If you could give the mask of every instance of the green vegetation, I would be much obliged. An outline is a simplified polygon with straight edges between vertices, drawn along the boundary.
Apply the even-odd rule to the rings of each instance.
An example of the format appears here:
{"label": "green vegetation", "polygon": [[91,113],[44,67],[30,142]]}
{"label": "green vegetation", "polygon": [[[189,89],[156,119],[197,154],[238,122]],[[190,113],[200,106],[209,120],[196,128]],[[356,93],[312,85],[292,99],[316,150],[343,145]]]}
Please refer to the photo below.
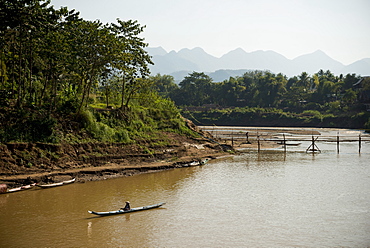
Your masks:
{"label": "green vegetation", "polygon": [[300,75],[289,78],[281,74],[275,74],[265,71],[250,71],[239,77],[229,79],[219,83],[213,82],[211,78],[203,73],[193,72],[186,77],[177,86],[172,77],[158,75],[153,78],[155,87],[162,96],[168,97],[175,101],[177,105],[181,107],[183,115],[198,124],[206,125],[231,125],[306,126],[364,128],[369,130],[370,116],[364,103],[370,104],[370,78],[365,78],[360,85],[354,85],[362,78],[354,74],[335,76],[329,71],[321,71],[311,76],[304,72]]}
{"label": "green vegetation", "polygon": [[78,12],[66,8],[56,9],[50,5],[50,1],[41,0],[1,0],[0,5],[0,85],[0,142],[47,142],[51,143],[66,142],[118,142],[129,143],[139,139],[150,139],[156,137],[159,131],[170,131],[185,134],[190,134],[175,104],[170,100],[163,98],[151,88],[153,81],[148,79],[149,71],[148,65],[153,63],[145,50],[146,44],[140,36],[145,27],[132,20],[124,21],[118,19],[116,23],[103,24],[99,21],[89,21],[81,19]]}
{"label": "green vegetation", "polygon": [[235,125],[336,126],[358,128],[370,128],[370,116],[363,106],[362,101],[368,99],[370,81],[365,79],[360,89],[352,86],[361,78],[353,74],[335,76],[329,71],[321,71],[311,76],[304,72],[300,75],[290,78],[283,75],[260,71],[252,71],[238,77],[216,83],[204,73],[194,72],[190,74],[178,85],[174,83],[173,77],[166,75],[149,76],[149,65],[153,63],[145,49],[147,45],[141,35],[145,27],[132,20],[104,24],[99,21],[88,21],[81,18],[78,12],[66,8],[54,9],[49,0],[0,0],[0,99],[0,142],[43,142],[52,143],[111,142],[132,143],[139,140],[149,140],[154,144],[160,145],[164,141],[156,138],[166,131],[187,135],[194,135],[186,126],[181,114],[199,124]]}

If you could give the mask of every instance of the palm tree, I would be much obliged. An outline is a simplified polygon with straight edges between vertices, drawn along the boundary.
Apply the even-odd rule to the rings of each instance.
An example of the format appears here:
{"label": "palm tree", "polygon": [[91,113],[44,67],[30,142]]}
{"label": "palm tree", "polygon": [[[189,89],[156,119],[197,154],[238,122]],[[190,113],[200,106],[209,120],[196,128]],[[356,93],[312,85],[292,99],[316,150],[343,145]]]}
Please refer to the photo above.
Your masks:
{"label": "palm tree", "polygon": [[309,89],[310,83],[310,79],[309,75],[305,72],[302,72],[300,76],[299,77],[298,85],[304,88],[304,90],[305,90]]}

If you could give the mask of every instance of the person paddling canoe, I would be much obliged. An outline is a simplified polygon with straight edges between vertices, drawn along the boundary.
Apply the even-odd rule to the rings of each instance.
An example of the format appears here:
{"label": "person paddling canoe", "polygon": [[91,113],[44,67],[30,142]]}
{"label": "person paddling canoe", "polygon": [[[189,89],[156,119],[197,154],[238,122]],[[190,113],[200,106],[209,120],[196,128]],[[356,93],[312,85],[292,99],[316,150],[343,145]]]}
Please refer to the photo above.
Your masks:
{"label": "person paddling canoe", "polygon": [[130,202],[128,201],[125,202],[126,204],[124,208],[121,208],[122,210],[127,211],[131,209],[130,204]]}

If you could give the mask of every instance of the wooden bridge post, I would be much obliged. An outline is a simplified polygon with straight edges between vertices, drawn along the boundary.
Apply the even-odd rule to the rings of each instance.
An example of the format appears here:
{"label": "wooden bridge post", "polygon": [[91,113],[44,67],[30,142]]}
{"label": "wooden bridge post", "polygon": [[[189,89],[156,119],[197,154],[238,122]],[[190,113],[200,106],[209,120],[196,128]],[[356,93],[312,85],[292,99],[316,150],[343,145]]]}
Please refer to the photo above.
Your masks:
{"label": "wooden bridge post", "polygon": [[249,132],[246,132],[246,144],[251,144],[251,142],[249,140]]}
{"label": "wooden bridge post", "polygon": [[258,131],[257,134],[257,140],[258,148],[258,152],[260,152],[260,137]]}
{"label": "wooden bridge post", "polygon": [[315,143],[315,142],[318,138],[318,137],[317,135],[316,140],[312,134],[312,142],[310,146],[306,149],[306,152],[312,151],[313,153],[316,152],[316,151],[321,153],[320,149],[318,147]]}
{"label": "wooden bridge post", "polygon": [[337,134],[337,153],[339,154],[340,151],[339,146],[340,141],[339,140],[339,131]]}
{"label": "wooden bridge post", "polygon": [[314,152],[316,148],[315,147],[315,140],[313,134],[312,137],[312,151]]}
{"label": "wooden bridge post", "polygon": [[359,134],[359,153],[361,153],[361,134]]}
{"label": "wooden bridge post", "polygon": [[283,134],[283,141],[284,153],[286,153],[286,141],[285,134]]}

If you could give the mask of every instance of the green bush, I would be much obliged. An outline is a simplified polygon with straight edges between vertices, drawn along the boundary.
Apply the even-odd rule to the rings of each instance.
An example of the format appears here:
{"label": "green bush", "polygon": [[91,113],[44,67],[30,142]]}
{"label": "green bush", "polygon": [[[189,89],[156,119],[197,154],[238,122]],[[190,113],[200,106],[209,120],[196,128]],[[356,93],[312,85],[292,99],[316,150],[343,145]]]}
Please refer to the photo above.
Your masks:
{"label": "green bush", "polygon": [[95,139],[105,142],[110,141],[110,142],[115,140],[115,130],[106,124],[102,122],[98,122],[92,112],[86,109],[81,111],[80,115],[80,119],[83,126]]}
{"label": "green bush", "polygon": [[49,115],[47,111],[30,109],[26,110],[20,110],[10,111],[6,112],[4,116],[1,117],[7,122],[0,125],[0,142],[8,142],[12,141],[23,142],[34,142],[38,141],[43,142],[55,142],[58,140],[54,133],[54,128],[55,130],[57,124],[57,120],[53,116]]}
{"label": "green bush", "polygon": [[118,129],[119,130],[116,130],[115,135],[115,139],[118,143],[119,142],[127,143],[131,141],[130,138],[128,131],[123,129]]}

